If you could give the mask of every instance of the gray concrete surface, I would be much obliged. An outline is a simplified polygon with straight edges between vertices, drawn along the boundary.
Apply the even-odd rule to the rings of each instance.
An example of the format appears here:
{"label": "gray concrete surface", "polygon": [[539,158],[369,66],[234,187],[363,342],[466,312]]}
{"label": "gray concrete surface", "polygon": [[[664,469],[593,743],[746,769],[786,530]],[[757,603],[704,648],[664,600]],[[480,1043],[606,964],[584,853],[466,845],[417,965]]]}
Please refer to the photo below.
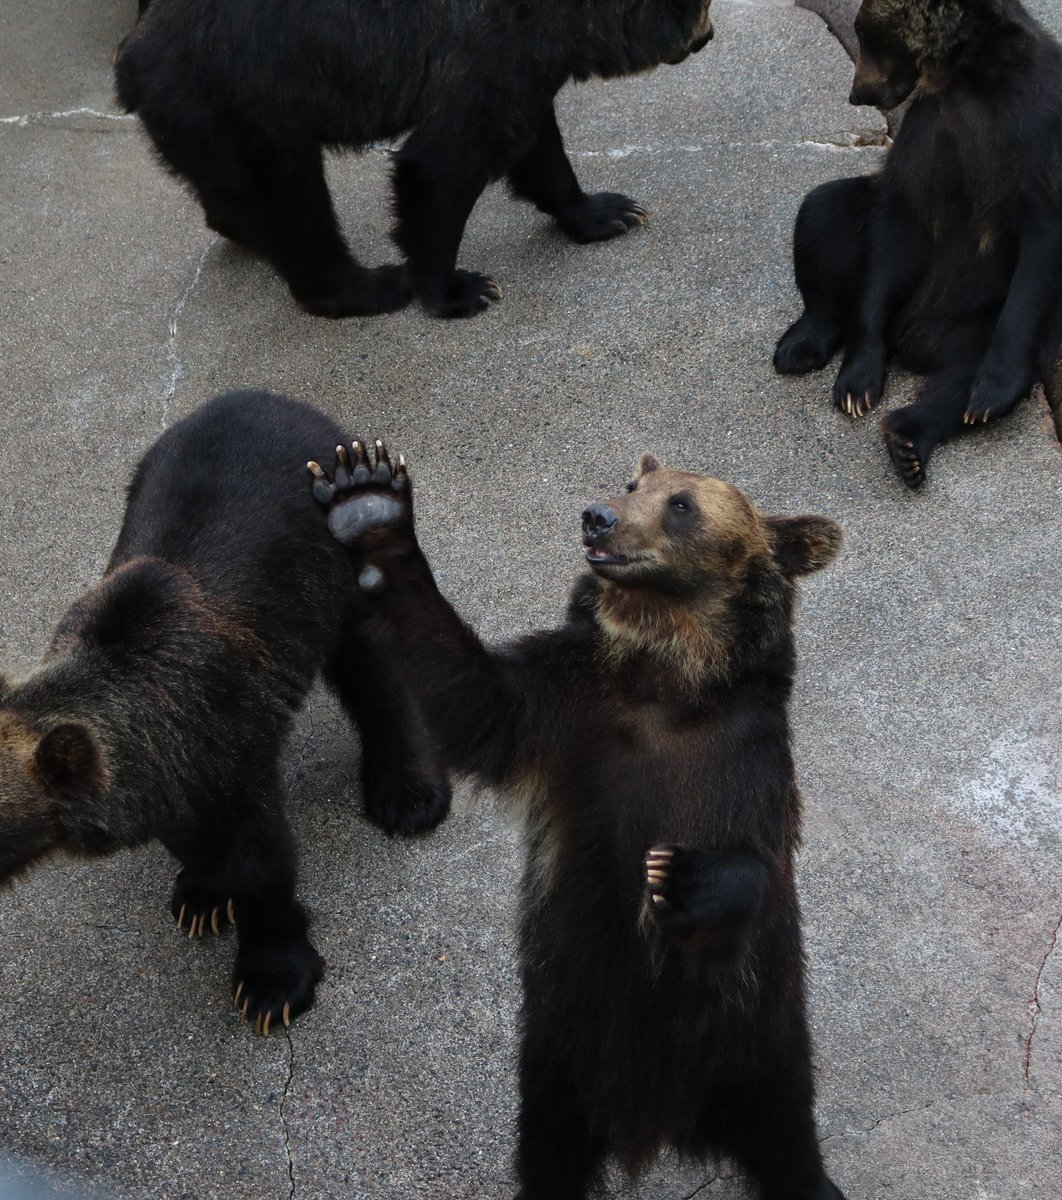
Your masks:
{"label": "gray concrete surface", "polygon": [[[873,421],[853,424],[829,406],[830,374],[782,381],[769,368],[773,340],[799,310],[789,262],[790,225],[803,192],[830,177],[874,169],[881,151],[851,148],[853,132],[881,129],[878,114],[847,107],[851,64],[816,15],[780,5],[718,0],[716,42],[681,68],[566,93],[562,121],[585,182],[631,192],[654,210],[648,227],[618,244],[576,248],[497,188],[476,209],[461,260],[502,280],[505,302],[468,324],[436,323],[414,307],[394,317],[332,324],[302,316],[267,267],[213,239],[183,191],[157,168],[134,122],[117,117],[110,102],[110,50],[133,21],[133,0],[9,0],[0,9],[0,522],[0,656],[12,672],[32,666],[63,606],[100,572],[118,526],[130,466],[161,429],[221,387],[265,384],[315,401],[356,430],[383,434],[410,457],[418,476],[421,532],[444,589],[487,636],[502,638],[556,619],[580,562],[576,517],[586,502],[620,485],[638,451],[734,480],[767,509],[829,512],[848,530],[844,557],[805,588],[794,736],[808,814],[802,869],[825,1156],[850,1200],[1056,1200],[1062,1193],[1062,953],[1053,952],[1062,919],[1059,676],[1062,458],[1043,399],[937,455],[924,493],[908,495],[893,475]],[[256,1041],[226,1008],[232,941],[192,946],[174,931],[167,907],[174,866],[157,848],[85,865],[54,862],[0,897],[0,1151],[119,1198],[503,1198],[513,1193],[513,902],[521,835],[492,796],[461,794],[451,821],[423,841],[388,841],[358,815],[356,747],[330,698],[318,695],[301,723],[286,768],[303,859],[303,887],[330,970],[316,1009],[283,1035]],[[388,258],[385,157],[371,154],[333,163],[338,206],[367,262]],[[744,1198],[728,1171],[664,1162],[638,1196]],[[888,404],[900,403],[913,384],[894,379]]]}

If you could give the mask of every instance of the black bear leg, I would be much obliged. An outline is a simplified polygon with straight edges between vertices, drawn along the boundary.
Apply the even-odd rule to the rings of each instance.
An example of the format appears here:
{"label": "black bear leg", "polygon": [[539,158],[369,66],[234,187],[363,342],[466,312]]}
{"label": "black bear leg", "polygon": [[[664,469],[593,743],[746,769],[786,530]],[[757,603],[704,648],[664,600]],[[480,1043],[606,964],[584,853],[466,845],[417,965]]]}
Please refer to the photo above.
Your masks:
{"label": "black bear leg", "polygon": [[628,232],[648,219],[649,213],[644,207],[622,194],[612,193],[587,194],[582,190],[565,150],[552,103],[529,151],[508,172],[509,185],[516,196],[531,201],[542,211],[554,217],[565,232],[575,241],[584,243],[608,239]]}
{"label": "black bear leg", "polygon": [[370,315],[400,309],[410,300],[400,266],[367,269],[356,262],[341,234],[323,172],[320,150],[313,146],[294,153],[290,148],[268,147],[251,153],[230,147],[226,162],[213,161],[206,171],[196,158],[185,172],[196,186],[209,227],[268,259],[285,280],[299,304],[311,314],[335,318]]}
{"label": "black bear leg", "polygon": [[868,219],[873,193],[871,176],[842,179],[819,186],[807,195],[799,210],[794,231],[794,263],[796,280],[804,302],[805,312],[780,338],[773,358],[776,372],[798,374],[822,368],[846,339],[848,321],[855,315],[860,275],[866,256]]}
{"label": "black bear leg", "polygon": [[502,297],[498,282],[488,275],[456,269],[457,255],[467,221],[478,198],[494,174],[476,150],[470,150],[457,122],[443,126],[424,125],[410,136],[395,156],[394,179],[396,224],[392,236],[407,258],[407,276],[414,292],[428,310],[436,316],[452,318],[474,316]]}
{"label": "black bear leg", "polygon": [[294,841],[278,793],[273,793],[245,822],[224,830],[216,828],[194,846],[170,846],[186,866],[177,879],[173,901],[178,918],[181,904],[186,907],[184,929],[193,910],[197,915],[193,937],[228,920],[237,925],[238,947],[233,979],[234,1001],[244,1017],[253,1020],[258,1031],[268,1033],[271,1024],[286,1023],[312,1005],[316,986],[323,973],[323,962],[307,936],[308,917],[294,895],[296,874]]}
{"label": "black bear leg", "polygon": [[964,419],[977,364],[973,362],[940,370],[928,377],[918,399],[912,404],[886,414],[880,423],[888,452],[903,482],[912,489],[922,486],[927,479],[927,464],[936,447],[942,442],[959,435],[967,428]]}
{"label": "black bear leg", "polygon": [[520,1187],[517,1200],[583,1200],[599,1182],[608,1151],[604,1138],[592,1130],[590,1116],[579,1100],[581,1089],[559,1049],[544,1035],[537,1034],[531,1025],[524,1034],[520,1055],[520,1110],[516,1169]]}
{"label": "black bear leg", "polygon": [[771,1078],[771,1086],[729,1098],[725,1106],[725,1130],[721,1147],[748,1176],[755,1186],[760,1200],[845,1200],[841,1193],[825,1174],[818,1145],[812,1111],[812,1095],[809,1069],[807,1086],[795,1082],[791,1088],[776,1078]]}
{"label": "black bear leg", "polygon": [[366,624],[347,632],[328,667],[327,676],[360,735],[362,751],[362,776],[365,811],[370,820],[388,833],[413,834],[435,828],[449,813],[451,793],[449,780],[440,763],[405,684]]}

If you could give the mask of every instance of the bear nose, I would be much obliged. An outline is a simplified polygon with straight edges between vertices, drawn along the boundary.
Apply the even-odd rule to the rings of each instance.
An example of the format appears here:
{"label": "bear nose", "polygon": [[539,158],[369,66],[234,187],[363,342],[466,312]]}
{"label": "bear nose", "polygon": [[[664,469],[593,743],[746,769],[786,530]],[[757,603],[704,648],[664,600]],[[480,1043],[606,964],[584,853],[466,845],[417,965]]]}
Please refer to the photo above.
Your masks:
{"label": "bear nose", "polygon": [[618,519],[617,515],[608,505],[600,504],[593,504],[585,510],[582,516],[582,525],[584,536],[588,539],[597,539],[610,533],[617,523]]}

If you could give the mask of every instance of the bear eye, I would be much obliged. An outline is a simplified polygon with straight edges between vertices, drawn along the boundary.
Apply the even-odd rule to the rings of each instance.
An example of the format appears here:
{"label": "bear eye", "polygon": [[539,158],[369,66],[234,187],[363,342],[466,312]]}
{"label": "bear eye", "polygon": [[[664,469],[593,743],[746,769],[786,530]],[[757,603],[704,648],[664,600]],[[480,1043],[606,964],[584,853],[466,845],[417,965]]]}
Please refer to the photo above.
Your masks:
{"label": "bear eye", "polygon": [[625,485],[625,489],[628,493],[633,492],[637,489],[637,481],[630,481]]}
{"label": "bear eye", "polygon": [[690,511],[692,506],[687,496],[680,495],[670,498],[669,503],[670,508],[677,512],[686,512]]}

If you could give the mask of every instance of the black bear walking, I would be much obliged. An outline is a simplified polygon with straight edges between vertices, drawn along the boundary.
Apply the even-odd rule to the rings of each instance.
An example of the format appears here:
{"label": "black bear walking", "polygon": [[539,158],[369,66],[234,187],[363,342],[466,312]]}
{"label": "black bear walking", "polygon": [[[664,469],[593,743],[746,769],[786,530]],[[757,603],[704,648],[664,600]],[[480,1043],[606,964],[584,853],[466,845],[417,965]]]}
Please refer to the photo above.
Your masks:
{"label": "black bear walking", "polygon": [[410,682],[449,765],[521,798],[527,805],[530,851],[522,898],[521,952],[523,985],[518,1168],[522,1200],[584,1200],[613,1156],[635,1173],[666,1143],[691,1156],[726,1155],[740,1164],[765,1200],[842,1200],[825,1174],[816,1137],[800,924],[793,874],[801,808],[789,745],[787,706],[795,667],[791,625],[796,576],[824,567],[838,551],[839,528],[824,517],[763,517],[737,489],[713,479],[665,469],[645,455],[627,493],[583,513],[588,573],[576,584],[566,625],[488,650],[441,596],[414,536],[408,470],[378,443],[375,463],[357,442],[332,478],[314,462],[315,492],[336,538],[348,547],[396,662]]}
{"label": "black bear walking", "polygon": [[890,108],[918,89],[881,174],[829,182],[808,194],[797,218],[794,241],[796,276],[806,311],[781,337],[773,360],[778,372],[797,373],[818,369],[843,345],[846,353],[832,393],[836,406],[859,417],[881,401],[890,356],[927,379],[918,401],[886,415],[881,424],[894,465],[910,488],[924,484],[928,461],[938,443],[1012,410],[1037,382],[1049,377],[1062,340],[1062,47],[1013,0],[864,0],[855,21],[860,46],[851,101]]}
{"label": "black bear walking", "polygon": [[[712,37],[707,0],[533,0],[189,0],[155,0],[120,49],[116,66],[119,100],[139,115],[164,163],[193,186],[211,227],[270,260],[306,311],[333,318],[399,309],[413,292],[432,313],[446,317],[473,316],[502,295],[492,277],[455,268],[467,217],[487,184],[505,176],[514,193],[555,218],[565,232],[581,243],[614,237],[645,221],[648,212],[619,193],[585,194],[567,157],[554,112],[554,96],[567,81],[628,74],[682,59]],[[342,236],[323,173],[322,149],[357,148],[413,130],[395,157],[395,240],[407,264],[369,269],[357,264]]]}
{"label": "black bear walking", "polygon": [[165,433],[140,462],[130,488],[125,520],[104,578],[72,604],[60,622],[44,664],[24,681],[0,681],[0,883],[53,851],[95,856],[157,839],[182,863],[171,903],[178,925],[192,937],[234,921],[239,929],[234,984],[236,1003],[263,1030],[310,1007],[322,962],[307,936],[307,916],[295,897],[295,847],[285,812],[279,753],[299,706],[322,671],[362,734],[364,801],[368,815],[388,831],[412,832],[434,826],[448,811],[449,786],[397,676],[364,631],[367,612],[350,563],[308,498],[303,459],[338,437],[333,421],[305,404],[264,393],[244,392],[219,396]]}

